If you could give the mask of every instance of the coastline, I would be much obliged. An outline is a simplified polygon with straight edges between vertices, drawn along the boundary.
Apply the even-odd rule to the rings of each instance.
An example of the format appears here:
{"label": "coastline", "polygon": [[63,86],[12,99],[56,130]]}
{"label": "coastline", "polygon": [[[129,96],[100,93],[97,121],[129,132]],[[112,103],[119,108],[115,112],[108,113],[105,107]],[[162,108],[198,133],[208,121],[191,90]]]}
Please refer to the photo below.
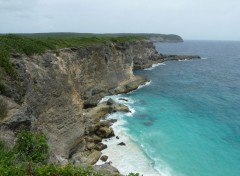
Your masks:
{"label": "coastline", "polygon": [[[124,116],[131,118],[135,112],[135,109],[131,107],[131,104],[134,104],[134,100],[124,97],[123,94],[118,94],[116,95],[104,96],[100,102],[101,103],[105,102],[112,98],[117,104],[122,104],[126,106],[130,109],[130,112],[117,112],[109,114],[105,117],[105,120],[118,120],[112,124],[111,128],[113,129],[115,136],[110,138],[103,139],[102,142],[103,144],[107,145],[107,148],[101,151],[103,156],[108,156],[108,160],[104,162],[100,158],[94,165],[102,165],[106,163],[110,163],[114,167],[118,169],[120,173],[126,175],[132,172],[134,173],[138,173],[141,175],[158,176],[156,175],[165,176],[170,174],[164,174],[157,170],[154,166],[155,164],[153,160],[147,156],[147,155],[140,146],[138,146],[132,137],[128,134],[128,129],[124,128],[124,124],[127,123],[124,119]],[[132,93],[132,92],[142,88],[151,84],[150,80],[143,85],[139,85],[137,89],[125,93],[127,94]],[[145,69],[147,70],[151,70],[161,65],[165,65],[163,62],[158,64],[153,64],[152,67]],[[126,145],[119,145],[119,143],[123,143]]]}
{"label": "coastline", "polygon": [[133,70],[142,69],[152,70],[159,65],[163,65],[165,60],[176,60],[198,58],[195,56],[162,55],[157,52],[153,43],[147,40],[141,40],[118,43],[113,43],[99,44],[75,48],[67,48],[59,49],[57,54],[55,51],[48,51],[41,55],[37,55],[31,56],[35,59],[22,55],[13,55],[11,59],[15,65],[18,73],[22,77],[24,90],[18,88],[18,83],[9,79],[6,83],[7,87],[7,92],[11,92],[10,100],[9,95],[3,96],[3,100],[9,105],[8,111],[8,115],[0,125],[1,132],[0,137],[3,141],[8,141],[10,146],[15,136],[15,132],[21,129],[25,129],[33,131],[41,131],[47,135],[50,152],[50,157],[49,162],[56,162],[64,165],[69,161],[76,165],[83,163],[87,163],[93,165],[99,160],[106,145],[101,143],[104,139],[114,137],[114,132],[111,125],[115,122],[110,120],[101,121],[108,113],[123,112],[130,112],[128,107],[110,100],[106,102],[99,104],[99,102],[104,96],[109,95],[123,94],[131,92],[142,87],[148,80],[146,76],[134,75]]}
{"label": "coastline", "polygon": [[[125,105],[129,108],[131,112],[126,113],[118,112],[108,115],[105,120],[117,119],[117,122],[113,123],[112,127],[115,134],[115,136],[111,138],[105,139],[102,140],[102,143],[108,146],[106,149],[102,150],[102,156],[105,155],[109,158],[107,161],[109,163],[120,171],[120,173],[126,175],[131,172],[135,172],[141,175],[146,175],[153,176],[157,175],[164,176],[172,176],[170,168],[166,168],[162,170],[155,168],[155,161],[150,158],[144,151],[142,147],[137,144],[132,137],[128,134],[128,130],[123,126],[128,122],[123,118],[131,118],[135,112],[135,109],[130,105],[134,104],[134,100],[124,97],[124,94],[118,94],[116,95],[112,95],[104,97],[100,102],[104,102],[109,99],[113,99],[116,103]],[[156,64],[152,64],[152,66],[143,70],[152,70],[162,65],[166,65],[166,63],[162,62]],[[143,85],[141,85],[136,89],[125,93],[129,94],[135,91],[151,84],[150,80]],[[100,160],[94,165],[100,165],[106,163]],[[176,61],[188,61],[191,59],[180,59]],[[125,145],[123,146],[119,145],[122,141]],[[200,59],[206,59],[205,57]]]}
{"label": "coastline", "polygon": [[[109,157],[109,161],[107,162],[111,162],[111,165],[115,167],[119,170],[121,174],[127,175],[131,172],[135,173],[139,173],[141,175],[161,175],[154,168],[154,161],[151,161],[141,149],[131,138],[128,134],[128,131],[123,126],[125,122],[123,118],[122,120],[121,114],[116,113],[114,114],[109,116],[110,119],[117,119],[119,120],[115,123],[114,123],[112,127],[115,133],[115,134],[119,139],[115,137],[108,139],[104,139],[103,142],[105,144],[109,147],[108,148],[102,151],[103,155],[107,155]],[[103,164],[105,163],[100,160],[95,164]],[[117,145],[122,142],[126,144],[125,146]]]}

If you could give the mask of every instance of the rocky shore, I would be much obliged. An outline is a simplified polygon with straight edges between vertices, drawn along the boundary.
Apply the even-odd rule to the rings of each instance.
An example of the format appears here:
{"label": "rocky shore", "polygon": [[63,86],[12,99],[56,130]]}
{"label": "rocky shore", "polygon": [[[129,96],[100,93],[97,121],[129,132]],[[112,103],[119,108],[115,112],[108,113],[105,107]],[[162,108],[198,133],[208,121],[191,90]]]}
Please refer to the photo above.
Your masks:
{"label": "rocky shore", "polygon": [[[17,131],[22,130],[41,131],[47,135],[50,149],[50,162],[55,162],[64,164],[70,161],[77,165],[82,163],[95,164],[101,155],[101,151],[108,146],[101,143],[102,139],[114,136],[114,132],[110,126],[114,121],[104,120],[107,114],[119,111],[125,112],[129,112],[128,107],[118,104],[111,100],[102,103],[98,103],[104,96],[109,95],[129,92],[136,89],[148,81],[146,77],[133,75],[133,70],[146,68],[150,67],[154,64],[163,62],[167,60],[173,60],[199,58],[199,56],[169,56],[160,54],[156,51],[153,42],[146,40],[138,40],[121,43],[112,43],[112,42],[72,48],[66,48],[55,51],[49,51],[42,55],[36,55],[29,57],[25,55],[13,54],[11,58],[18,74],[18,79],[14,80],[6,77],[6,91],[0,95],[0,98],[4,100],[7,104],[8,112],[6,117],[0,121],[0,139],[6,142],[9,146],[13,146],[16,137],[15,135]],[[119,172],[109,164],[101,166],[95,166],[96,171],[103,168],[112,172]],[[108,161],[106,156],[101,159]]]}

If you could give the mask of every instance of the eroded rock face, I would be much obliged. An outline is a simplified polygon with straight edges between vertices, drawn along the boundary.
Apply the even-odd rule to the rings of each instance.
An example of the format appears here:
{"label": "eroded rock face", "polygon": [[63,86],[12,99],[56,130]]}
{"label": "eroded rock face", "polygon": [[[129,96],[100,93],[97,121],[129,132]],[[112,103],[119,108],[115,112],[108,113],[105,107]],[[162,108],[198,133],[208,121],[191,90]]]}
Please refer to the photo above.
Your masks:
{"label": "eroded rock face", "polygon": [[138,59],[150,59],[154,60],[157,54],[152,43],[148,41],[133,41],[118,44],[114,43],[97,44],[92,46],[62,49],[56,52],[49,51],[42,55],[35,55],[31,57],[20,55],[11,58],[19,74],[19,80],[7,80],[7,89],[5,95],[11,107],[5,119],[0,124],[0,139],[7,141],[14,141],[16,131],[23,129],[38,131],[42,131],[47,135],[49,144],[51,151],[51,161],[55,161],[64,162],[75,154],[81,152],[86,156],[91,153],[88,148],[93,148],[96,141],[100,143],[101,137],[95,135],[95,131],[106,131],[105,135],[109,136],[112,132],[108,132],[110,128],[101,127],[99,121],[107,113],[121,109],[127,112],[126,107],[120,106],[104,107],[97,115],[93,113],[88,113],[86,109],[96,106],[101,98],[106,95],[127,92],[136,88],[147,81],[145,77],[134,76],[132,71]]}
{"label": "eroded rock face", "polygon": [[[156,50],[154,45],[153,43],[149,41],[149,42],[146,41],[144,45],[146,46],[143,49],[142,46],[142,41],[135,41],[134,46],[132,49],[134,54],[133,57],[134,65],[134,69],[141,69],[151,67],[153,63],[154,64],[159,63],[165,61],[162,59],[164,58],[160,56]],[[141,53],[138,51],[142,50],[142,52]]]}

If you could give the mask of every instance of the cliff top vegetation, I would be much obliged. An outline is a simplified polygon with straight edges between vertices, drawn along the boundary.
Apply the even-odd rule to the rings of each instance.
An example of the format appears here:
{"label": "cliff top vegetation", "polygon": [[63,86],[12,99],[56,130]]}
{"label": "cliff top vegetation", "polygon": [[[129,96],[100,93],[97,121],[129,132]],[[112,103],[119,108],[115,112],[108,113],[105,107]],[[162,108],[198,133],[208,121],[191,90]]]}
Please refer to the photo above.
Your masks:
{"label": "cliff top vegetation", "polygon": [[0,35],[0,94],[4,92],[5,87],[4,84],[4,80],[5,76],[9,76],[12,78],[16,79],[17,75],[13,65],[10,60],[10,56],[13,54],[25,54],[28,56],[35,54],[41,54],[48,50],[54,50],[67,47],[73,47],[89,45],[99,43],[109,42],[113,42],[117,43],[120,42],[124,42],[132,40],[140,40],[145,38],[141,36],[111,36],[99,35],[95,36],[91,35],[76,35],[69,33],[51,34],[45,33],[47,34],[28,34],[16,35],[14,34]]}

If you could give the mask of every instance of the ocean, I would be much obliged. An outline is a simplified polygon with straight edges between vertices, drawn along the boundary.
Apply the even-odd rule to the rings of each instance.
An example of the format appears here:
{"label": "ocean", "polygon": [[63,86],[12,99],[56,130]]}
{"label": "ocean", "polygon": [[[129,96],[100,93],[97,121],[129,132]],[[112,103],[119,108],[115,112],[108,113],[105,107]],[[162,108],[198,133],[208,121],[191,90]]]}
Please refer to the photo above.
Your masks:
{"label": "ocean", "polygon": [[[115,100],[129,106],[133,113],[114,113],[107,118],[115,118],[119,121],[113,125],[116,134],[120,139],[113,138],[105,141],[108,147],[103,153],[109,156],[109,161],[121,171],[124,175],[130,172],[138,172],[144,175],[181,176],[240,176],[240,42],[222,41],[186,41],[183,43],[156,43],[155,45],[158,52],[166,54],[200,55],[202,59],[195,59],[187,61],[167,61],[149,69],[136,71],[135,74],[140,74],[147,75],[151,81],[146,85],[130,93],[121,95],[110,96]],[[121,97],[128,99],[128,102],[118,99]],[[123,146],[116,145],[121,142],[127,143]]]}

